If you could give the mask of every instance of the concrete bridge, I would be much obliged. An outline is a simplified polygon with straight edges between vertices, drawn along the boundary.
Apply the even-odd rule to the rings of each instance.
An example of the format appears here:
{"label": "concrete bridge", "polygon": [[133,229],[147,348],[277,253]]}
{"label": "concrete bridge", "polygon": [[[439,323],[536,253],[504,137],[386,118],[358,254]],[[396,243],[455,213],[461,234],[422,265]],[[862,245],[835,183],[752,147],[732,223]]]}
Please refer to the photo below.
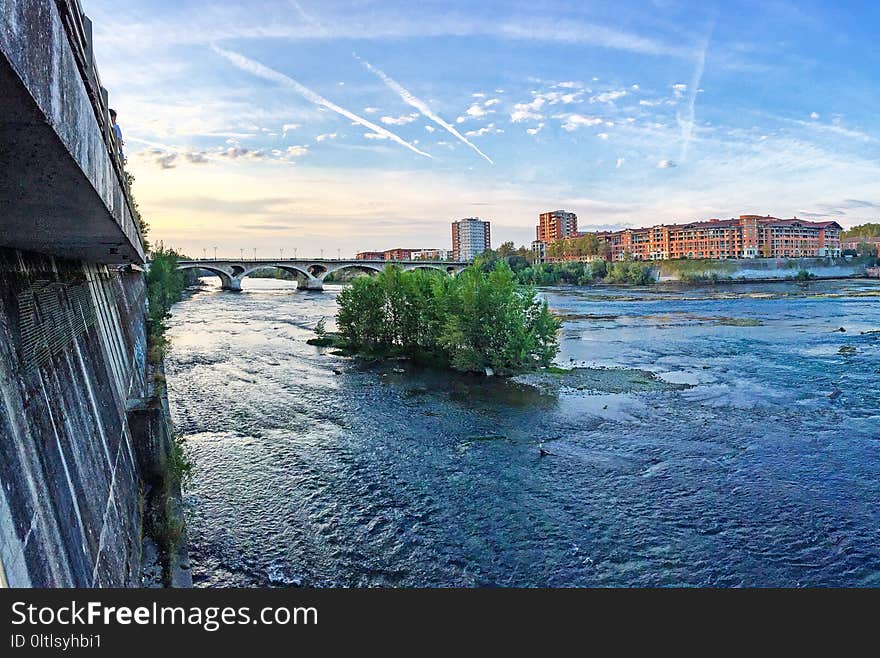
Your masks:
{"label": "concrete bridge", "polygon": [[329,275],[348,269],[352,269],[370,272],[381,272],[389,263],[398,266],[405,270],[425,269],[436,270],[452,275],[461,272],[469,263],[463,262],[416,260],[396,261],[374,260],[314,259],[261,259],[253,260],[200,259],[179,261],[178,270],[201,269],[219,276],[224,290],[241,291],[241,281],[255,271],[270,268],[275,268],[289,272],[296,276],[299,288],[307,290],[322,290],[324,281]]}

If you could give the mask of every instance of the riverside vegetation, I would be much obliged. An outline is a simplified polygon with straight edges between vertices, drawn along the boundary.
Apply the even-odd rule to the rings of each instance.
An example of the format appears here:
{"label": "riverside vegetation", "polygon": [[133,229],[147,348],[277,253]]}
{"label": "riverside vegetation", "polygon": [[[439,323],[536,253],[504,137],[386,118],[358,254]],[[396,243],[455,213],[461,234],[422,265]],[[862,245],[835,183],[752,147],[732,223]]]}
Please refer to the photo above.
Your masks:
{"label": "riverside vegetation", "polygon": [[390,265],[375,277],[359,277],[338,296],[337,334],[325,334],[322,322],[318,328],[318,337],[309,343],[340,348],[346,353],[372,357],[403,357],[422,363],[468,372],[483,372],[507,375],[549,366],[558,352],[561,321],[550,313],[546,301],[538,300],[534,287],[519,285],[513,272],[506,262],[498,261],[490,272],[484,272],[479,265],[472,265],[453,278],[424,270],[405,271]]}

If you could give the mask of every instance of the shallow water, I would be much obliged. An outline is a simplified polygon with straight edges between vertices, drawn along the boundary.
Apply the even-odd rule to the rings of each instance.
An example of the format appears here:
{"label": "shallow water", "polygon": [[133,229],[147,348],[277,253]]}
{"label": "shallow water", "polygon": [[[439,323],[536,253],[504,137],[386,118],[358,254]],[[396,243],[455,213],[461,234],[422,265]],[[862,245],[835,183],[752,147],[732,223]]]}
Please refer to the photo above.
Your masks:
{"label": "shallow water", "polygon": [[[296,292],[288,281],[247,279],[242,294],[224,293],[208,278],[209,286],[176,305],[171,323],[172,352],[167,365],[173,416],[197,468],[186,498],[194,577],[200,586],[500,586],[680,585],[751,586],[880,585],[880,332],[880,297],[880,282],[868,280],[685,287],[544,289],[551,307],[566,316],[559,365],[644,369],[677,386],[596,390],[566,384],[566,374],[554,390],[499,380],[414,370],[398,363],[370,368],[304,344],[321,316],[332,326],[337,288],[320,293]],[[540,458],[540,444],[553,455]]]}

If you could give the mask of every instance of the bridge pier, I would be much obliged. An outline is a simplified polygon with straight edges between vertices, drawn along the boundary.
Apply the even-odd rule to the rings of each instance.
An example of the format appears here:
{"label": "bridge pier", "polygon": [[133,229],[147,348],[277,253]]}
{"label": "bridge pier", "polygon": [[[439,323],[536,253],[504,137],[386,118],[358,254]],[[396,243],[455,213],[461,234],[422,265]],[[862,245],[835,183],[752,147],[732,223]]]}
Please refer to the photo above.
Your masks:
{"label": "bridge pier", "polygon": [[323,291],[323,281],[320,279],[314,277],[310,277],[304,281],[298,280],[297,285],[298,289],[304,290],[317,291]]}
{"label": "bridge pier", "polygon": [[232,277],[220,275],[221,283],[221,289],[236,292],[241,292],[241,279],[236,277]]}

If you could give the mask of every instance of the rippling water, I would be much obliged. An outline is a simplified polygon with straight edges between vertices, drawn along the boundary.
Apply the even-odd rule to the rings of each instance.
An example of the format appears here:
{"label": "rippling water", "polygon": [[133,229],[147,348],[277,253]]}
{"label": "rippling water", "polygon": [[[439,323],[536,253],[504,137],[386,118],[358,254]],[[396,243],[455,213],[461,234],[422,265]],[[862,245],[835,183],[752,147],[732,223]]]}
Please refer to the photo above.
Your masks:
{"label": "rippling water", "polygon": [[[337,288],[320,293],[297,292],[285,281],[247,280],[242,294],[223,293],[207,278],[208,287],[176,305],[171,323],[173,346],[168,365],[170,399],[177,428],[184,433],[197,470],[186,497],[194,577],[200,586],[526,586],[661,585],[750,586],[880,585],[880,332],[880,295],[880,281],[849,281],[692,287],[547,289],[550,306],[566,316],[559,364],[647,369],[680,386],[674,390],[604,393],[568,387],[553,395],[516,382],[411,370],[398,364],[369,368],[305,344],[321,316],[332,326]],[[539,443],[554,454],[541,459]]]}

